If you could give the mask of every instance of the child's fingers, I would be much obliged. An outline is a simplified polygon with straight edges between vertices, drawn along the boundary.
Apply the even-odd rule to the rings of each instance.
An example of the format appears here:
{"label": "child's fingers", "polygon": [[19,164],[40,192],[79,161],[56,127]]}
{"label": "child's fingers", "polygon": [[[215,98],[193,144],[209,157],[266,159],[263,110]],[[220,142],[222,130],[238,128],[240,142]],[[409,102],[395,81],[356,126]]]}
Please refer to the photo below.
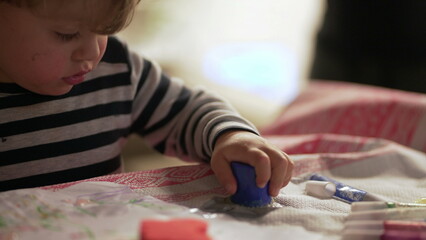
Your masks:
{"label": "child's fingers", "polygon": [[294,167],[294,163],[288,155],[284,153],[285,157],[287,160],[287,164],[286,169],[284,182],[282,186],[283,187],[287,186],[290,181],[291,180]]}
{"label": "child's fingers", "polygon": [[271,177],[269,187],[269,194],[272,196],[276,196],[280,193],[279,192],[286,180],[287,175],[286,174],[287,169],[288,161],[285,154],[278,150],[279,151],[271,151],[269,154],[271,161]]}
{"label": "child's fingers", "polygon": [[255,153],[251,154],[247,156],[246,162],[255,168],[256,178],[256,185],[260,188],[262,188],[266,186],[271,177],[271,166],[270,157],[264,152],[259,150]]}
{"label": "child's fingers", "polygon": [[253,151],[247,151],[251,154],[235,154],[231,161],[225,155],[221,154],[216,154],[212,156],[211,167],[215,173],[220,184],[225,187],[225,188],[229,194],[233,194],[236,192],[237,186],[236,180],[232,172],[230,164],[233,161],[245,163],[250,165],[255,168],[256,178],[256,185],[262,189],[267,184],[271,177],[271,167],[269,157],[267,154],[259,150]]}
{"label": "child's fingers", "polygon": [[[237,184],[230,165],[232,161],[242,162],[250,165],[255,168],[256,176],[256,183],[258,187],[263,188],[269,182],[269,194],[273,196],[277,196],[281,188],[287,185],[290,180],[293,169],[293,164],[289,157],[279,149],[269,144],[262,140],[256,135],[249,133],[223,135],[218,141],[211,160],[211,165],[212,169],[215,173],[220,184],[225,187],[229,194],[234,194],[237,188]],[[235,136],[238,138],[231,139]]]}
{"label": "child's fingers", "polygon": [[236,192],[237,188],[237,184],[234,176],[231,169],[230,164],[223,156],[215,155],[213,155],[211,163],[211,167],[217,178],[219,182],[226,190],[228,194],[233,194]]}

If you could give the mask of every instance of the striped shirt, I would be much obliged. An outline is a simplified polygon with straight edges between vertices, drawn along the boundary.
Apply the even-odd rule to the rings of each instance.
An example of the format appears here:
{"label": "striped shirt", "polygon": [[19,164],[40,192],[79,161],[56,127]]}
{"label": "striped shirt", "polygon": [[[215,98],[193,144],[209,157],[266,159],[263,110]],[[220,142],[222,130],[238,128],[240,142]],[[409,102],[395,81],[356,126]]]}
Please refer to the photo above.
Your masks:
{"label": "striped shirt", "polygon": [[147,60],[128,50],[124,44],[111,36],[103,59],[93,71],[86,75],[86,81],[73,87],[69,93],[61,96],[47,96],[35,94],[13,83],[0,83],[0,190],[41,186],[83,179],[108,174],[122,169],[121,153],[127,138],[133,133],[141,135],[149,145],[164,154],[178,157],[184,160],[199,161],[209,161],[215,140],[220,133],[232,129],[238,129],[256,132],[255,127],[238,115],[226,101],[202,89],[189,89],[178,79],[170,78],[164,74],[156,63]]}

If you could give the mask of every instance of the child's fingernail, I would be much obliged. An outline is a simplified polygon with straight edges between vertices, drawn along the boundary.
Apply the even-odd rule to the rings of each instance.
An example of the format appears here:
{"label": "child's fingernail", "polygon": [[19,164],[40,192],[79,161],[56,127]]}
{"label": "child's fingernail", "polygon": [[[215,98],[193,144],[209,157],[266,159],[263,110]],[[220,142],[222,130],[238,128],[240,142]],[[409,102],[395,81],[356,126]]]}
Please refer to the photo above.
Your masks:
{"label": "child's fingernail", "polygon": [[256,186],[257,184],[258,188],[264,188],[266,185],[266,183],[257,183]]}
{"label": "child's fingernail", "polygon": [[226,190],[228,194],[233,194],[234,192],[234,188],[232,184],[227,184],[225,187]]}

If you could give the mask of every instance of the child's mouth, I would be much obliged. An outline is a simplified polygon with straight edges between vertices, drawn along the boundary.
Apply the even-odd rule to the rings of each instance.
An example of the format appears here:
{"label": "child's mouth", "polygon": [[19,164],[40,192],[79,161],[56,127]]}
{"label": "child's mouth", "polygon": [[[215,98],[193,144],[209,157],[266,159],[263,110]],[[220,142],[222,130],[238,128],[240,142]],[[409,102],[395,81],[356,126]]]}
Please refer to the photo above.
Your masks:
{"label": "child's mouth", "polygon": [[62,78],[62,80],[71,85],[76,85],[82,83],[84,80],[84,75],[88,72],[83,71],[74,75],[67,77]]}

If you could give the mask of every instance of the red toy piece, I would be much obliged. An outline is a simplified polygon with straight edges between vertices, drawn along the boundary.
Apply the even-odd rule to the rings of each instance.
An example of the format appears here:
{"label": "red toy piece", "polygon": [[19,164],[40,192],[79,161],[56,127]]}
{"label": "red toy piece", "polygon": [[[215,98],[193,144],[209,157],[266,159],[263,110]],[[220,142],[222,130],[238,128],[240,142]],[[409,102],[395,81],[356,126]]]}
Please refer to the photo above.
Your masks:
{"label": "red toy piece", "polygon": [[207,234],[207,223],[204,221],[196,219],[174,219],[172,220],[142,220],[140,227],[140,236],[139,240],[212,240]]}

